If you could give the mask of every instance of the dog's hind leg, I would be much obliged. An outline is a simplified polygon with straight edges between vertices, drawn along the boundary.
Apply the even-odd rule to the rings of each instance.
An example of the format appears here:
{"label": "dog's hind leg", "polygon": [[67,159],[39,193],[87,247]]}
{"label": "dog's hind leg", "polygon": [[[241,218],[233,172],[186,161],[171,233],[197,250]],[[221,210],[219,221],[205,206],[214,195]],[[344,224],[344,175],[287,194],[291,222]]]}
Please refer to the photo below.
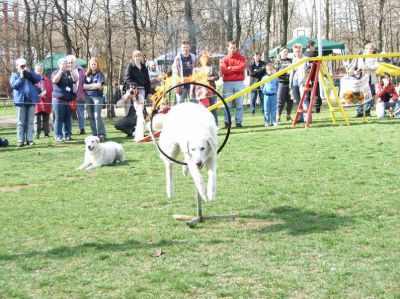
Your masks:
{"label": "dog's hind leg", "polygon": [[215,158],[213,157],[207,160],[205,165],[207,170],[208,177],[207,190],[207,197],[208,201],[215,200],[216,194],[217,175],[216,170],[217,166],[217,162]]}

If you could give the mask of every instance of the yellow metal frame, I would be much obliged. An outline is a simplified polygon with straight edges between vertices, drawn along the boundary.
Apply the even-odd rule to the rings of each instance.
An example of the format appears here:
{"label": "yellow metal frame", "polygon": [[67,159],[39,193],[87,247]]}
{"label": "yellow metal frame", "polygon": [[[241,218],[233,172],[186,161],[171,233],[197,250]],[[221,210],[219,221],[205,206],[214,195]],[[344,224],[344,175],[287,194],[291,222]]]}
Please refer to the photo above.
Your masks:
{"label": "yellow metal frame", "polygon": [[[326,96],[329,109],[333,124],[337,125],[336,124],[336,117],[335,113],[340,112],[347,126],[350,126],[349,120],[347,115],[339,98],[337,90],[334,88],[334,84],[332,78],[329,73],[328,69],[324,61],[321,61],[320,75],[322,84],[325,91]],[[334,107],[333,102],[331,98],[331,92],[333,93],[337,106],[338,107]],[[327,78],[329,84],[327,85],[324,79],[325,78]]]}
{"label": "yellow metal frame", "polygon": [[[296,63],[285,68],[277,72],[271,76],[254,84],[249,86],[241,91],[234,94],[226,98],[224,102],[230,102],[241,96],[246,94],[266,83],[276,78],[309,61],[321,61],[322,65],[323,72],[326,76],[330,82],[330,86],[333,86],[333,81],[327,70],[327,66],[323,63],[324,61],[341,60],[360,58],[369,58],[392,57],[400,57],[400,52],[394,53],[377,54],[359,55],[330,56],[320,57],[305,58]],[[336,91],[334,89],[334,93],[338,108],[333,107],[332,101],[329,98],[328,103],[333,123],[336,124],[336,119],[335,112],[341,112],[345,121],[348,126],[349,124],[348,118],[339,99]],[[218,108],[224,105],[222,101],[218,101],[217,103],[207,108],[211,111]],[[322,80],[327,96],[327,99],[330,95],[326,88],[326,83]]]}

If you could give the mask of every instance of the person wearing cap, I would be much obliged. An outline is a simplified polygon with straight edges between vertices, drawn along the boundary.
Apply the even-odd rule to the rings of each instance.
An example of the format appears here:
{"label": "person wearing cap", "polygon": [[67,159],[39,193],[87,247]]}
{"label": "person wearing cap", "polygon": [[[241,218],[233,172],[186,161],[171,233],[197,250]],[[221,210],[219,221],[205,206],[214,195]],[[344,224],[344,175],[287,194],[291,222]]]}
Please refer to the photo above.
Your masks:
{"label": "person wearing cap", "polygon": [[22,147],[26,144],[30,146],[34,144],[33,141],[34,116],[35,112],[35,104],[39,101],[39,97],[37,89],[34,85],[41,81],[41,76],[37,74],[26,66],[26,59],[20,58],[15,61],[16,68],[16,72],[11,74],[10,81],[10,85],[13,91],[13,101],[17,111],[17,133],[18,147]]}

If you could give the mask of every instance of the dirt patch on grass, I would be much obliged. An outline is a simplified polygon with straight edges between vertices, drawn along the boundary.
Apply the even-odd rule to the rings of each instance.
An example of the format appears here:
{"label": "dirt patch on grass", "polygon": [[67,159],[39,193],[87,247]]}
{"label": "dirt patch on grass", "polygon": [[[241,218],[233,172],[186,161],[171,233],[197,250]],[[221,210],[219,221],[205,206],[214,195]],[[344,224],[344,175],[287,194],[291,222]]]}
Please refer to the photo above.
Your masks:
{"label": "dirt patch on grass", "polygon": [[270,221],[268,220],[250,220],[248,221],[238,221],[238,225],[243,228],[253,229],[266,230],[271,227],[273,227],[277,225],[281,225],[286,223],[285,222],[281,220]]}
{"label": "dirt patch on grass", "polygon": [[23,185],[5,186],[0,186],[0,192],[17,192],[23,189],[29,188],[34,186],[36,185],[30,184],[23,184]]}

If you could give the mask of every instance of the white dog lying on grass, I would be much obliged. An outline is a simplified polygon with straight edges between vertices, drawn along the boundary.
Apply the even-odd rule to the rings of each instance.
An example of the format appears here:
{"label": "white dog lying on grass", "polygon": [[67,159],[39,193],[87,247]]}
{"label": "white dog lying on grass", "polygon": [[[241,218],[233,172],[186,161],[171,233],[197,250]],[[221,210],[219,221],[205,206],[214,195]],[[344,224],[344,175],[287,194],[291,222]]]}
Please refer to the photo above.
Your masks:
{"label": "white dog lying on grass", "polygon": [[[170,111],[162,117],[162,130],[159,141],[159,145],[162,151],[170,157],[175,159],[181,151],[188,166],[183,166],[183,172],[185,176],[190,172],[200,196],[205,200],[214,200],[216,193],[217,144],[217,127],[213,115],[203,105],[192,103],[183,103],[172,107]],[[166,189],[168,198],[173,197],[172,167],[175,163],[160,153],[160,156],[164,162],[166,169]],[[200,170],[205,164],[208,176],[208,184],[204,185]]]}
{"label": "white dog lying on grass", "polygon": [[87,170],[99,167],[110,164],[115,163],[123,162],[125,160],[123,147],[119,144],[115,142],[109,141],[111,142],[100,143],[99,138],[95,136],[89,136],[85,138],[85,148],[84,163],[77,168],[77,170],[85,169]]}

